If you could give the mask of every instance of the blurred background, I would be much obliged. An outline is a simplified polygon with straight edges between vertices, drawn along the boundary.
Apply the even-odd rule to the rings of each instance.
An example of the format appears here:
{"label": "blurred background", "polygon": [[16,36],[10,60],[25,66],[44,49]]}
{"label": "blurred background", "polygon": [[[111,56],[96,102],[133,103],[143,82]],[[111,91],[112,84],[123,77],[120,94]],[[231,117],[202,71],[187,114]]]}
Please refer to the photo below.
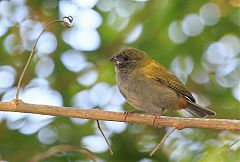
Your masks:
{"label": "blurred background", "polygon": [[[40,1],[20,0],[0,1],[0,101],[11,101],[15,96],[17,82],[29,55],[34,42],[46,23],[62,17],[71,15],[74,20],[72,29],[66,29],[61,24],[56,24],[42,35],[38,43],[36,52],[25,76],[19,98],[29,103],[77,107],[84,109],[99,108],[110,111],[132,111],[132,107],[128,105],[120,94],[116,85],[113,65],[107,60],[120,49],[126,47],[134,47],[142,50],[172,71],[193,93],[200,105],[208,106],[217,113],[217,118],[240,119],[240,2],[236,0],[204,0],[200,1],[192,0],[185,1],[171,0],[62,0],[44,0]],[[96,154],[97,161],[126,162],[155,162],[159,161],[170,162],[210,162],[240,161],[240,132],[200,129],[185,129],[170,136],[161,149],[151,159],[148,154],[170,129],[166,128],[155,128],[151,126],[101,121],[102,128],[110,140],[114,155],[110,156],[107,145],[96,126],[95,121],[72,118],[57,117],[42,115],[4,112],[0,112],[0,159],[10,162],[25,161],[57,145],[66,144],[89,149]],[[91,160],[83,154],[70,152],[57,154],[44,161],[53,162],[79,162]],[[186,112],[169,112],[168,115],[190,117]]]}

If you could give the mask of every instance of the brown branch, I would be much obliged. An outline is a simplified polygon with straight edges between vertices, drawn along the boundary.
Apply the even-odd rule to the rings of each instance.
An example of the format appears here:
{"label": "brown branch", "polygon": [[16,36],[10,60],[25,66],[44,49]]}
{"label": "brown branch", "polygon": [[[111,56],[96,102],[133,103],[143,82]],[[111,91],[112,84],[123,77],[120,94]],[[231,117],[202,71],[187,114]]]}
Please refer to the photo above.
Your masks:
{"label": "brown branch", "polygon": [[91,159],[92,159],[93,162],[96,162],[95,158],[95,154],[88,150],[89,149],[78,147],[80,146],[66,145],[57,145],[59,146],[55,146],[51,148],[47,151],[36,155],[32,158],[30,158],[32,159],[28,161],[31,162],[37,162],[48,158],[58,153],[65,152],[77,152],[81,153]]}
{"label": "brown branch", "polygon": [[[38,105],[25,103],[19,100],[20,101],[16,103],[14,99],[12,102],[0,102],[0,111],[21,112],[26,113],[30,113],[57,116],[70,117],[87,119],[102,120],[121,122],[125,122],[125,112],[116,112],[104,111],[96,109],[88,109],[90,110],[76,108],[64,107],[44,105]],[[155,120],[155,125],[158,126],[173,127],[177,124],[181,125],[182,128],[207,128],[211,129],[232,130],[240,130],[240,120],[228,119],[216,119],[194,118],[185,118],[165,116],[161,116]],[[126,122],[133,123],[152,125],[153,121],[155,117],[154,115],[142,114],[129,114],[127,118],[126,117]]]}
{"label": "brown branch", "polygon": [[111,146],[109,142],[102,129],[101,128],[99,121],[100,120],[96,120],[97,124],[97,126],[99,130],[104,138],[105,142],[107,143],[110,154],[113,155],[113,150],[112,152]]}
{"label": "brown branch", "polygon": [[164,137],[160,142],[153,150],[150,154],[149,156],[152,157],[155,152],[159,150],[162,145],[171,134],[176,130],[178,129],[173,128],[168,134],[164,136]]}

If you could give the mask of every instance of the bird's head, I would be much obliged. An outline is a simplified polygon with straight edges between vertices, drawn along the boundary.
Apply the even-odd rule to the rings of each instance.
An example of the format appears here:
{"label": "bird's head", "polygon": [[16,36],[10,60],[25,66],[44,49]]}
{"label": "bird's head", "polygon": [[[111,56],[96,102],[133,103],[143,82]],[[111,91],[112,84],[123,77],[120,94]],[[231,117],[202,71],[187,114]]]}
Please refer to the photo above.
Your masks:
{"label": "bird's head", "polygon": [[120,50],[117,54],[113,56],[110,60],[115,66],[118,69],[131,69],[136,67],[137,66],[142,66],[148,62],[149,61],[149,57],[142,51],[134,48],[125,48],[127,49]]}

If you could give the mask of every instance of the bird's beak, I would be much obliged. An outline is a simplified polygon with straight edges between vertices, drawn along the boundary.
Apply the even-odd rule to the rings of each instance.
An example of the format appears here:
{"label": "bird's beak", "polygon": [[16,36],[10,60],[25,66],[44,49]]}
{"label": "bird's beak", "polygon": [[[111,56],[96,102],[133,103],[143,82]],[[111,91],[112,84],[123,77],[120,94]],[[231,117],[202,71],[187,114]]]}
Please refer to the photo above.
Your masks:
{"label": "bird's beak", "polygon": [[111,57],[109,61],[116,65],[119,65],[120,63],[115,55],[114,57],[113,55],[112,59]]}

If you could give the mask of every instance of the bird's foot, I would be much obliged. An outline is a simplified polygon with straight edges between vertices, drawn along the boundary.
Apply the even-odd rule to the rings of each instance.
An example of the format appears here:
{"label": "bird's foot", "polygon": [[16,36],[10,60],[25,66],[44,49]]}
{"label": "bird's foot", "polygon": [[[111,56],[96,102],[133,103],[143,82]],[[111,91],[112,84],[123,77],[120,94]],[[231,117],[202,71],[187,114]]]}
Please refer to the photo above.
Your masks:
{"label": "bird's foot", "polygon": [[162,114],[151,114],[155,116],[153,121],[152,124],[154,126],[157,119],[160,119]]}
{"label": "bird's foot", "polygon": [[174,129],[179,130],[181,130],[185,128],[179,123],[174,123],[173,125]]}
{"label": "bird's foot", "polygon": [[141,111],[135,110],[134,111],[130,111],[124,112],[124,122],[126,122],[127,116],[128,116],[135,113],[143,113]]}

